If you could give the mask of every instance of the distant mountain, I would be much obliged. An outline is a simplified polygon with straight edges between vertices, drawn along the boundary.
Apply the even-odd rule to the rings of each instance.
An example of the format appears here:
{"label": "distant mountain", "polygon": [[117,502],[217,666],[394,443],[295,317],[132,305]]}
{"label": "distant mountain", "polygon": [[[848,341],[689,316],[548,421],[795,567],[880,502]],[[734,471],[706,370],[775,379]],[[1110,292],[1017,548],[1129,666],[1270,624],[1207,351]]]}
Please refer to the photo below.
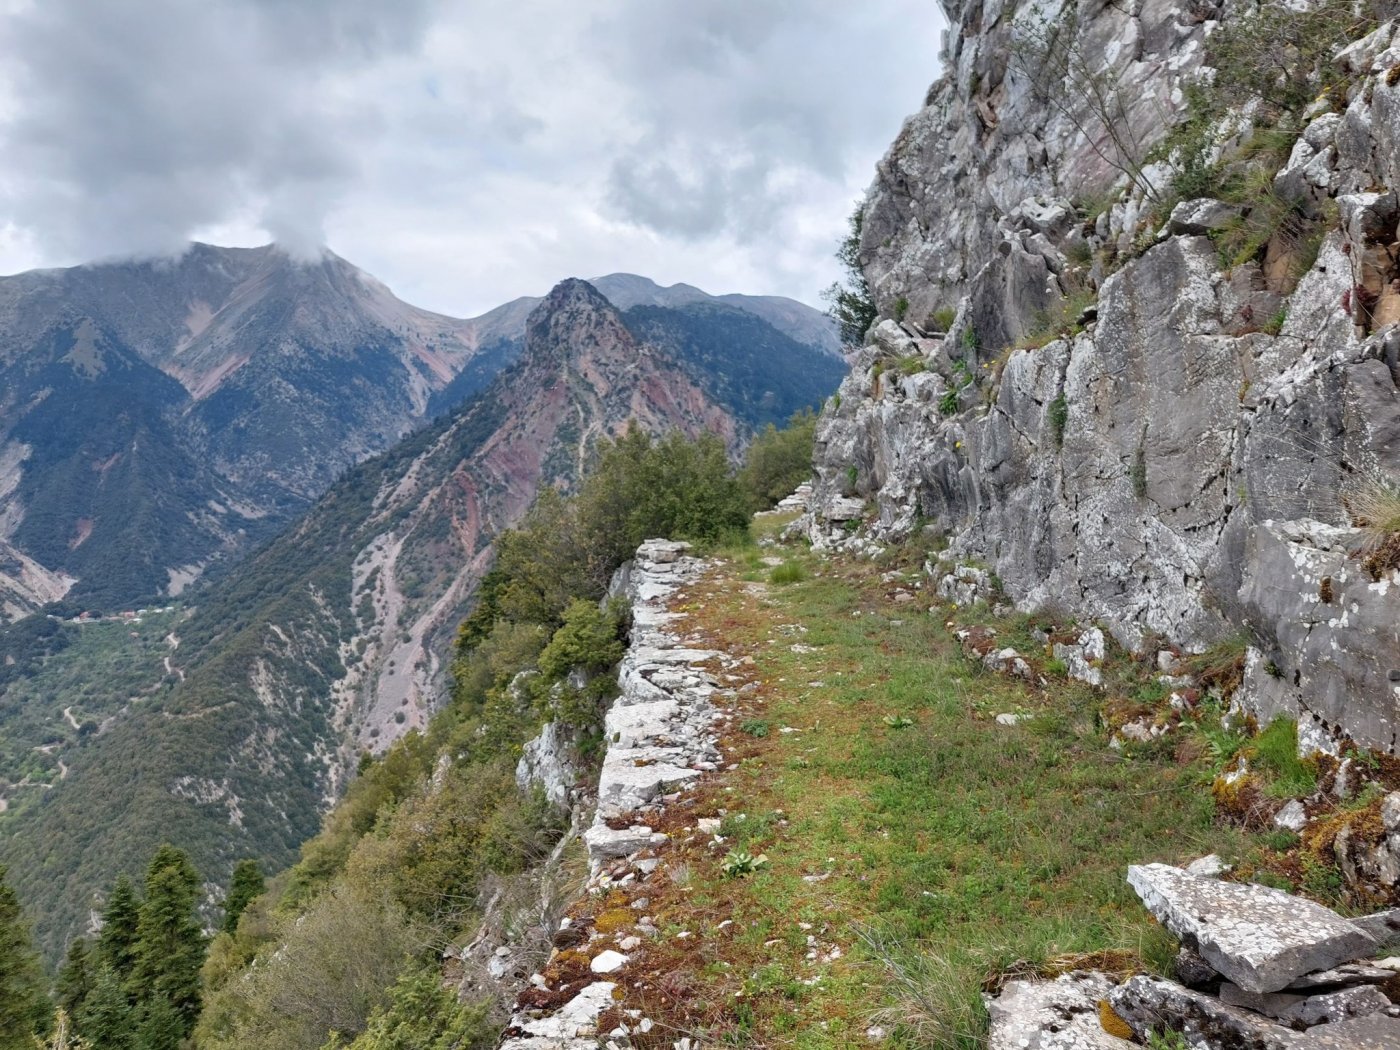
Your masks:
{"label": "distant mountain", "polygon": [[[253,854],[279,866],[311,832],[361,749],[377,749],[426,719],[438,695],[444,651],[489,561],[492,538],[522,516],[543,484],[567,487],[580,475],[597,441],[635,422],[651,431],[718,432],[737,450],[752,428],[819,400],[832,390],[844,367],[825,351],[797,343],[752,314],[705,300],[675,311],[647,305],[621,312],[586,281],[561,283],[524,318],[519,359],[469,402],[345,474],[294,527],[196,596],[194,612],[150,612],[124,636],[106,625],[56,625],[36,635],[27,621],[0,632],[0,666],[14,653],[52,650],[48,662],[16,679],[10,693],[44,704],[39,681],[67,682],[76,699],[61,713],[54,699],[38,748],[52,774],[40,790],[11,788],[13,811],[0,820],[0,861],[40,919],[40,934],[51,953],[85,917],[93,894],[119,871],[134,871],[157,843],[169,840],[192,850],[205,876],[221,879],[236,858]],[[116,692],[68,660],[81,641],[88,661],[124,668]]]}
{"label": "distant mountain", "polygon": [[[111,611],[177,594],[206,573],[223,570],[283,528],[343,472],[481,390],[523,351],[526,319],[541,300],[522,298],[471,320],[461,320],[418,309],[397,299],[377,280],[331,253],[311,264],[298,263],[276,248],[233,249],[197,244],[178,259],[44,270],[0,278],[0,618],[13,619],[66,594],[73,607]],[[790,300],[740,296],[710,297],[685,285],[662,289],[644,278],[615,274],[603,281],[621,305],[724,306],[737,316],[759,318],[796,343],[830,352],[834,338],[823,314]]]}

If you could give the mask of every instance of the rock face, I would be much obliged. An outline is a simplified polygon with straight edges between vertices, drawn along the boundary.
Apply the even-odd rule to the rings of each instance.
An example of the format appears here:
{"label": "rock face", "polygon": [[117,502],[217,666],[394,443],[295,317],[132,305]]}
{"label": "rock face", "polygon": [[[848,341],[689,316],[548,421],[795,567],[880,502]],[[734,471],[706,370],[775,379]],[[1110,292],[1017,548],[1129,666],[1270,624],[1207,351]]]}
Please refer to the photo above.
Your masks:
{"label": "rock face", "polygon": [[[889,542],[928,522],[950,534],[951,556],[992,570],[1021,609],[1052,606],[1101,625],[1134,650],[1156,637],[1189,652],[1245,633],[1253,649],[1240,702],[1263,722],[1283,713],[1297,718],[1314,746],[1333,746],[1342,734],[1382,751],[1395,751],[1400,718],[1400,570],[1364,566],[1348,505],[1365,486],[1400,477],[1400,327],[1400,297],[1388,251],[1396,241],[1400,140],[1391,130],[1400,107],[1399,54],[1388,26],[1342,57],[1352,81],[1346,106],[1315,117],[1277,180],[1338,208],[1315,262],[1290,292],[1254,261],[1224,271],[1209,232],[1230,218],[1219,201],[1188,201],[1161,230],[1139,229],[1144,193],[1132,187],[1092,224],[1079,221],[1068,199],[1128,181],[1092,142],[1093,119],[1048,102],[1036,84],[1057,73],[1021,58],[1034,4],[1012,0],[949,3],[948,70],[883,160],[864,212],[861,257],[880,309],[918,322],[881,321],[819,423],[809,535],[817,545],[849,543],[846,522],[862,516],[868,536]],[[1231,7],[1147,0],[1133,5],[1081,4],[1073,40],[1087,64],[1120,78],[1125,103],[1148,139],[1162,133],[1186,79],[1202,67],[1209,32]],[[1098,283],[1097,301],[1072,318],[1080,332],[1032,349],[1010,349],[1056,303],[1073,294],[1070,259],[1089,245],[1126,251],[1129,261]],[[1359,280],[1375,310],[1367,316],[1350,306]],[[938,308],[956,311],[947,335],[927,335],[947,321],[930,316]]]}

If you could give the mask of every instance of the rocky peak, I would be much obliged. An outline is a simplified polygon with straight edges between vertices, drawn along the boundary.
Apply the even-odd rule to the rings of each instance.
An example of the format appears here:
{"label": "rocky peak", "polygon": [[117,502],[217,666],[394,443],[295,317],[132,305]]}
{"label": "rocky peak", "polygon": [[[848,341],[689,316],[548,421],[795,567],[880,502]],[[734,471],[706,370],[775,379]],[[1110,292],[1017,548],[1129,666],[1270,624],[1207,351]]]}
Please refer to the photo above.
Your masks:
{"label": "rocky peak", "polygon": [[527,355],[541,357],[554,363],[577,363],[587,358],[618,353],[635,357],[639,351],[616,308],[588,282],[574,277],[558,283],[532,312],[526,322],[526,339]]}

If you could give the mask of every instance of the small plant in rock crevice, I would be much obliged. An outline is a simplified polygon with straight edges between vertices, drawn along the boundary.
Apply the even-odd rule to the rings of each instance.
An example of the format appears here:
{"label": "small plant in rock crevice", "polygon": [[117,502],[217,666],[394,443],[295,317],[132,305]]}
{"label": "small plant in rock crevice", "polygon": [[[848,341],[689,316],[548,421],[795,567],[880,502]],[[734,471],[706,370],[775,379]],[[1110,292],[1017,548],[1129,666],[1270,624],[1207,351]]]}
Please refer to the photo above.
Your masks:
{"label": "small plant in rock crevice", "polygon": [[1063,448],[1065,430],[1068,419],[1068,403],[1063,391],[1050,403],[1047,416],[1054,442],[1057,449]]}
{"label": "small plant in rock crevice", "polygon": [[1362,531],[1361,553],[1365,568],[1373,578],[1379,580],[1387,571],[1400,567],[1400,483],[1388,479],[1374,478],[1365,483],[1360,492],[1345,501],[1355,525]]}

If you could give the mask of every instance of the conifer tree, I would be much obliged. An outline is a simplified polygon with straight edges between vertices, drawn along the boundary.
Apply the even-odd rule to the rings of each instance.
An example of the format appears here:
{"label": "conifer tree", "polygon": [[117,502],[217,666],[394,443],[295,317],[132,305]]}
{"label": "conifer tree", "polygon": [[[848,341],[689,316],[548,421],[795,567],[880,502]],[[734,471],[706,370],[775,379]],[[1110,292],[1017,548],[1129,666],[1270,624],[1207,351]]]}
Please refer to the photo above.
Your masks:
{"label": "conifer tree", "polygon": [[256,860],[246,859],[238,862],[233,872],[229,890],[225,903],[225,916],[222,929],[231,935],[236,933],[239,919],[249,903],[265,891],[265,880]]}
{"label": "conifer tree", "polygon": [[140,904],[130,879],[123,874],[115,883],[103,915],[103,922],[96,948],[97,961],[109,967],[122,982],[128,981],[133,973],[135,962],[135,950],[140,912]]}
{"label": "conifer tree", "polygon": [[49,1006],[43,991],[41,971],[28,926],[23,917],[17,896],[5,880],[6,869],[0,866],[0,1050],[32,1050],[35,1033],[45,1028],[48,1018]]}
{"label": "conifer tree", "polygon": [[200,1007],[200,972],[206,949],[205,940],[195,912],[199,879],[187,856],[180,850],[167,844],[158,849],[152,860],[146,877],[144,902],[140,908],[131,989],[148,1014],[162,997],[180,1018],[182,1035],[192,1028]]}
{"label": "conifer tree", "polygon": [[58,973],[55,988],[55,995],[59,1008],[70,1017],[76,1016],[92,987],[94,957],[91,944],[84,938],[77,938],[70,945],[63,964]]}
{"label": "conifer tree", "polygon": [[132,1050],[134,1027],[131,1005],[122,980],[113,968],[104,962],[97,967],[92,978],[92,986],[75,1018],[76,1028],[83,1038],[101,1050]]}
{"label": "conifer tree", "polygon": [[186,1033],[184,1021],[180,1014],[165,996],[157,995],[143,1005],[134,1043],[134,1050],[179,1050],[183,1038]]}

